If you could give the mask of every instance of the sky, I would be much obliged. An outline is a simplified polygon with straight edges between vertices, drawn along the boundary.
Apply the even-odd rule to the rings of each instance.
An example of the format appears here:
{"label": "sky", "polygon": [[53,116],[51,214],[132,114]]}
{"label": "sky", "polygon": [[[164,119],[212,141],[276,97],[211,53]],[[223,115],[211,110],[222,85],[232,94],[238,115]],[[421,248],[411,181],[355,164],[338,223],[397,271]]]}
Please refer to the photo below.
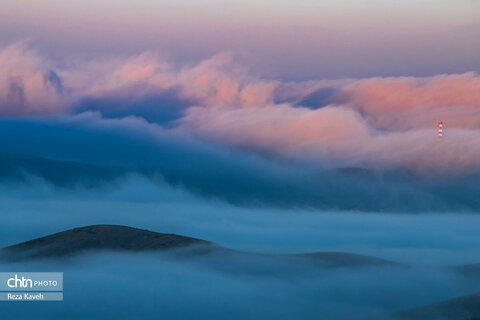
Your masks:
{"label": "sky", "polygon": [[461,73],[479,70],[477,53],[480,48],[479,37],[480,32],[479,3],[474,0],[451,1],[447,0],[411,0],[310,1],[258,1],[244,0],[234,1],[192,0],[170,1],[128,1],[92,0],[67,2],[56,0],[4,0],[0,5],[0,39],[4,46],[21,39],[31,39],[35,46],[58,61],[70,60],[70,56],[90,57],[133,54],[154,49],[173,60],[183,63],[191,63],[225,51],[238,53],[254,71],[266,77],[293,80],[309,80],[323,78],[389,76],[428,76],[445,73]]}

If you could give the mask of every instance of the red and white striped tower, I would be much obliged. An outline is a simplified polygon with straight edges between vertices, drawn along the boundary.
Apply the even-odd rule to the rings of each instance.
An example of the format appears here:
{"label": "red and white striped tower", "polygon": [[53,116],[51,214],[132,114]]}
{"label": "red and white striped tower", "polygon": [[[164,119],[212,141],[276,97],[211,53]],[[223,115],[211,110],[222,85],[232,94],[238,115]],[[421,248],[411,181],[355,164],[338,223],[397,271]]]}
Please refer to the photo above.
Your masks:
{"label": "red and white striped tower", "polygon": [[438,124],[438,138],[441,139],[442,139],[443,135],[443,123],[441,120]]}

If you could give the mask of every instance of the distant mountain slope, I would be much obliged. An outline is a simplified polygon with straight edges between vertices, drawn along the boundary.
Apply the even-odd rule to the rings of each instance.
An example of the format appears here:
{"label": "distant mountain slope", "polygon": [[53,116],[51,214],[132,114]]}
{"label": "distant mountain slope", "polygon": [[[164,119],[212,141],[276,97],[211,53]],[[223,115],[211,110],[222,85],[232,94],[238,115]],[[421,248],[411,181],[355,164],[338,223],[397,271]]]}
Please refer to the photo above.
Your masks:
{"label": "distant mountain slope", "polygon": [[114,166],[104,166],[70,161],[50,159],[26,155],[4,154],[0,152],[0,183],[7,183],[27,182],[33,177],[41,178],[52,185],[61,188],[82,187],[89,188],[100,187],[108,183],[111,183],[127,175],[132,170],[124,167]]}
{"label": "distant mountain slope", "polygon": [[433,320],[453,320],[480,319],[480,292],[463,296],[427,305],[404,311],[399,312],[394,315],[394,319],[403,320],[426,320],[424,319]]}
{"label": "distant mountain slope", "polygon": [[375,257],[368,256],[359,254],[340,252],[315,252],[311,253],[296,254],[286,255],[288,254],[280,255],[285,257],[289,256],[303,259],[307,259],[313,262],[317,262],[319,264],[326,267],[347,266],[355,267],[370,266],[378,265],[401,266],[401,265],[395,262]]}
{"label": "distant mountain slope", "polygon": [[7,247],[0,250],[0,256],[6,261],[17,261],[43,258],[59,258],[96,250],[110,250],[135,252],[146,251],[163,251],[171,249],[184,248],[192,246],[196,250],[192,253],[212,254],[219,255],[226,259],[237,259],[240,265],[244,262],[242,258],[248,257],[248,265],[259,265],[280,262],[296,263],[302,261],[321,267],[352,267],[375,266],[399,266],[395,263],[387,260],[357,254],[337,252],[319,252],[299,254],[265,254],[249,253],[228,249],[204,240],[172,234],[159,233],[125,226],[113,225],[94,225],[72,229]]}
{"label": "distant mountain slope", "polygon": [[171,234],[167,234],[148,231],[125,226],[113,225],[95,225],[76,228],[7,247],[1,250],[2,254],[6,256],[9,260],[23,260],[27,259],[60,257],[79,253],[90,250],[116,250],[135,251],[164,250],[175,248],[188,246],[194,244],[209,245],[209,242],[197,239]]}
{"label": "distant mountain slope", "polygon": [[461,265],[448,268],[449,270],[461,275],[472,278],[480,279],[480,264],[470,264],[466,265]]}

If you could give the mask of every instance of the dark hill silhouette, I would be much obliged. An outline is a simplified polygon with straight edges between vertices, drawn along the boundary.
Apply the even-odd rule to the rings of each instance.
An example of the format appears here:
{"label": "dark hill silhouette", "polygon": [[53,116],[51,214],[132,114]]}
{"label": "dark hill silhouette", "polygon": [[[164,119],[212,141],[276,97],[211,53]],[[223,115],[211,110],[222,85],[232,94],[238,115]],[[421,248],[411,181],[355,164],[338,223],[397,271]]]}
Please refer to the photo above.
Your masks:
{"label": "dark hill silhouette", "polygon": [[40,258],[50,258],[67,256],[91,250],[114,250],[133,251],[164,250],[188,246],[193,244],[204,245],[212,245],[209,242],[193,238],[171,234],[167,234],[138,229],[126,226],[112,225],[94,225],[92,226],[80,227],[35,239],[11,246],[2,249],[2,253],[10,260],[20,260]]}
{"label": "dark hill silhouette", "polygon": [[475,264],[460,265],[458,266],[450,267],[447,269],[463,276],[468,277],[474,279],[479,279],[480,281],[480,264],[477,263]]}
{"label": "dark hill silhouette", "polygon": [[475,293],[442,301],[408,310],[399,312],[394,315],[394,319],[403,320],[422,320],[426,319],[433,320],[464,320],[468,319],[471,320],[480,319],[480,292]]}
{"label": "dark hill silhouette", "polygon": [[274,263],[279,260],[292,262],[299,261],[308,261],[322,267],[351,267],[397,265],[396,263],[386,260],[358,254],[337,252],[319,252],[296,254],[265,254],[249,253],[228,249],[204,240],[173,234],[167,234],[117,225],[95,225],[76,228],[14,245],[1,249],[0,253],[4,260],[15,261],[51,258],[61,258],[91,251],[108,250],[133,252],[152,251],[163,251],[182,248],[195,248],[188,253],[199,254],[211,253],[226,258],[233,259],[245,257],[250,257],[249,261],[268,262]]}

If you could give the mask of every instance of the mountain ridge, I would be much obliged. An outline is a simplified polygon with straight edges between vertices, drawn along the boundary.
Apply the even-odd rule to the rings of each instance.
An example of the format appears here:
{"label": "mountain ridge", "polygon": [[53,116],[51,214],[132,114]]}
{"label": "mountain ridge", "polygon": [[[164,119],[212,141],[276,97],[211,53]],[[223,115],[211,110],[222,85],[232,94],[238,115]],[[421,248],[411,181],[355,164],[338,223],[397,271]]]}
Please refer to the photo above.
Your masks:
{"label": "mountain ridge", "polygon": [[274,254],[252,253],[230,249],[209,241],[175,234],[162,233],[120,225],[91,225],[89,226],[79,227],[59,232],[2,248],[0,254],[6,261],[16,261],[40,259],[51,259],[67,257],[91,251],[108,250],[130,252],[151,252],[194,247],[196,253],[205,253],[214,252],[238,256],[265,257],[274,259],[293,258],[316,262],[328,267],[343,266],[374,266],[378,265],[401,266],[398,263],[383,259],[354,253],[336,252],[312,252],[293,254]]}

